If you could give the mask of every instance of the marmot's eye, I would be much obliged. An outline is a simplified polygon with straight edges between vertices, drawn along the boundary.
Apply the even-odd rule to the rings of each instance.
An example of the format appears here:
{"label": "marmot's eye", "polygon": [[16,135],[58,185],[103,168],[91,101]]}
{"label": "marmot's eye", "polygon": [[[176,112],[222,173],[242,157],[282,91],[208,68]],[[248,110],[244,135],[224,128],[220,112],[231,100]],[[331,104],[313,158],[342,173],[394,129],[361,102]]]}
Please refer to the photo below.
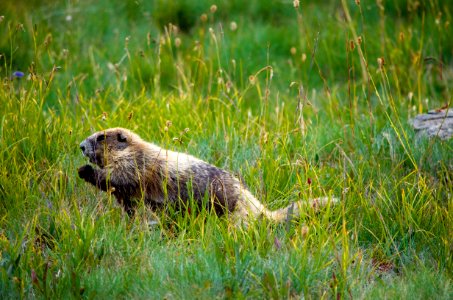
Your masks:
{"label": "marmot's eye", "polygon": [[127,140],[126,136],[122,133],[118,133],[117,138],[119,142],[126,142]]}
{"label": "marmot's eye", "polygon": [[105,140],[105,136],[106,135],[102,134],[98,136],[96,140],[97,142],[101,142],[101,141]]}

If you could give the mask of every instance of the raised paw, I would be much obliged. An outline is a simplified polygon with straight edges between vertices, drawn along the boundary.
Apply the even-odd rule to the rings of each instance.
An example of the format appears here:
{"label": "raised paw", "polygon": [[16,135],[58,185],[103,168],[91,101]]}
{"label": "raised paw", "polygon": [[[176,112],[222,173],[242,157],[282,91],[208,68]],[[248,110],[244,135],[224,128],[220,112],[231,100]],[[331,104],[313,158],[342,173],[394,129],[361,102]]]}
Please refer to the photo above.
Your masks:
{"label": "raised paw", "polygon": [[85,179],[85,180],[94,176],[94,172],[95,172],[93,167],[92,166],[87,164],[87,165],[82,166],[79,168],[78,169],[78,174],[80,178]]}

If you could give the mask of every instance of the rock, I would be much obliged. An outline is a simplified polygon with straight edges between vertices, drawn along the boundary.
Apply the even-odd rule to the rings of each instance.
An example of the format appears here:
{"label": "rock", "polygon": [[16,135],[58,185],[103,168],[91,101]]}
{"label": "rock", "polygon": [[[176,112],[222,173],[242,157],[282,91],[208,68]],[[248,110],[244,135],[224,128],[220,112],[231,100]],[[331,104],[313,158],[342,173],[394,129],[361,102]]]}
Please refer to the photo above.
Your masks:
{"label": "rock", "polygon": [[416,131],[421,134],[425,134],[429,137],[433,137],[437,136],[440,138],[445,140],[451,138],[453,135],[453,109],[449,108],[444,109],[432,110],[425,114],[418,115],[410,121],[410,122]]}

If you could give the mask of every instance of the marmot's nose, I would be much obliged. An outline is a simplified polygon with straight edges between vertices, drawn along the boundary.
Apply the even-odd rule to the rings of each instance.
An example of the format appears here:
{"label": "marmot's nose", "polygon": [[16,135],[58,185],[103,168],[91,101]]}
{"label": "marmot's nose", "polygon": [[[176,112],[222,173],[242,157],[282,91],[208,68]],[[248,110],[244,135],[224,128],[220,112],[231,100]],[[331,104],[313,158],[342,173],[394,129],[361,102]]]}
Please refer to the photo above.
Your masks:
{"label": "marmot's nose", "polygon": [[85,153],[86,147],[85,146],[85,142],[83,142],[79,145],[80,147],[80,148],[83,153],[84,155]]}

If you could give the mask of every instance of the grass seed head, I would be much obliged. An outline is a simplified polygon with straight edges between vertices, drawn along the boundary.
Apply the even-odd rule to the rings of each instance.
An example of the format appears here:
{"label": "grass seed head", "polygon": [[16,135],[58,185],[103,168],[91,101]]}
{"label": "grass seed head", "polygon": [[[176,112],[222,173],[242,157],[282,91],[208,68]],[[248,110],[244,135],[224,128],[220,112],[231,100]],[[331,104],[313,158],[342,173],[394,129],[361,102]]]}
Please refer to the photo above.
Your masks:
{"label": "grass seed head", "polygon": [[302,53],[301,57],[301,61],[304,62],[306,61],[307,57],[306,53]]}
{"label": "grass seed head", "polygon": [[385,61],[384,57],[379,57],[377,60],[378,65],[379,69],[383,69],[384,65],[385,65]]}
{"label": "grass seed head", "polygon": [[208,20],[208,16],[206,14],[202,14],[200,17],[200,20],[204,23]]}
{"label": "grass seed head", "polygon": [[211,4],[210,11],[213,15],[217,10],[217,7],[214,3],[212,6]]}
{"label": "grass seed head", "polygon": [[304,239],[308,234],[309,232],[309,227],[304,225],[305,226],[302,226],[301,231],[301,235]]}
{"label": "grass seed head", "polygon": [[293,3],[294,8],[297,8],[295,9],[299,8],[300,4],[300,1],[298,0],[294,0]]}
{"label": "grass seed head", "polygon": [[232,31],[236,31],[238,26],[237,27],[237,23],[233,21],[230,23],[230,30]]}
{"label": "grass seed head", "polygon": [[181,40],[178,36],[176,39],[175,37],[174,43],[176,48],[179,48],[181,45]]}

